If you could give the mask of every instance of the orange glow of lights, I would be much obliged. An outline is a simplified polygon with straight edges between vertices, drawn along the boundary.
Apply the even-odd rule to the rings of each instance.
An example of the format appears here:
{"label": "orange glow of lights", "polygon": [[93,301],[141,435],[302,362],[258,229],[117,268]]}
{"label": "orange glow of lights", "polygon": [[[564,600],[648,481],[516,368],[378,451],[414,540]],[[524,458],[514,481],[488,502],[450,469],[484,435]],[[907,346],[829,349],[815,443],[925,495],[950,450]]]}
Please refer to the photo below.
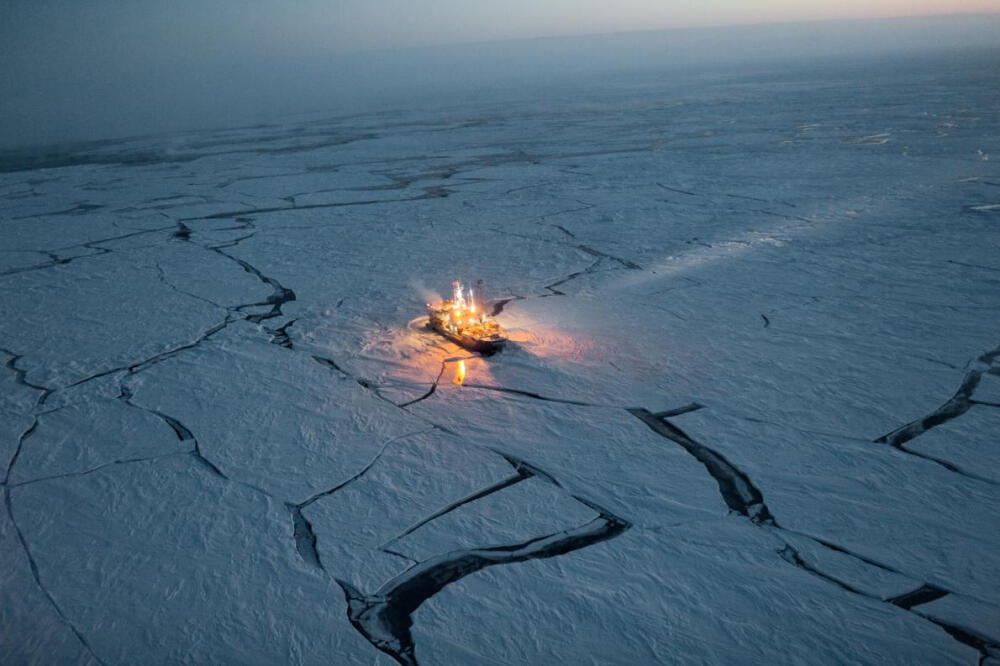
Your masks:
{"label": "orange glow of lights", "polygon": [[460,346],[473,351],[489,354],[499,351],[507,341],[504,331],[486,312],[487,308],[482,280],[478,281],[474,287],[466,290],[457,279],[453,284],[453,299],[440,302],[427,304],[428,314],[427,326]]}
{"label": "orange glow of lights", "polygon": [[460,386],[463,384],[466,372],[466,369],[464,360],[459,360],[457,368],[455,375],[453,379],[453,383]]}

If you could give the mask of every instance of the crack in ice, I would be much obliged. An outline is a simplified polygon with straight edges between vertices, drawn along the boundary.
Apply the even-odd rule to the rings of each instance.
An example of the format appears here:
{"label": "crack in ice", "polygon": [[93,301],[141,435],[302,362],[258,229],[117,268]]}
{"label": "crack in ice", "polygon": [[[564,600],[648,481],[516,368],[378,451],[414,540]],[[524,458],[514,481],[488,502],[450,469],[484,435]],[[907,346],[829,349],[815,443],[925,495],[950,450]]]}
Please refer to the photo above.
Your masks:
{"label": "crack in ice", "polygon": [[[627,409],[657,434],[678,444],[704,465],[709,473],[716,481],[724,501],[730,509],[749,519],[751,523],[774,532],[784,532],[805,538],[821,546],[882,570],[916,580],[920,578],[899,571],[889,566],[848,550],[825,539],[779,525],[764,502],[762,494],[752,483],[748,477],[717,452],[699,443],[665,418],[641,408]],[[783,547],[777,551],[783,560],[812,575],[851,593],[882,602],[888,603],[913,613],[945,629],[953,638],[980,651],[981,655],[987,656],[987,650],[998,647],[993,640],[928,616],[913,608],[954,592],[926,583],[910,593],[887,599],[865,592],[807,563],[793,546],[776,534]]]}
{"label": "crack in ice", "polygon": [[994,364],[1000,356],[1000,346],[977,357],[970,365],[959,387],[950,399],[929,414],[880,437],[873,441],[890,445],[895,449],[909,455],[927,460],[958,474],[987,483],[996,484],[994,480],[963,469],[948,461],[931,455],[919,452],[905,446],[906,443],[933,428],[963,415],[977,402],[972,398],[984,373],[992,373],[997,369]]}

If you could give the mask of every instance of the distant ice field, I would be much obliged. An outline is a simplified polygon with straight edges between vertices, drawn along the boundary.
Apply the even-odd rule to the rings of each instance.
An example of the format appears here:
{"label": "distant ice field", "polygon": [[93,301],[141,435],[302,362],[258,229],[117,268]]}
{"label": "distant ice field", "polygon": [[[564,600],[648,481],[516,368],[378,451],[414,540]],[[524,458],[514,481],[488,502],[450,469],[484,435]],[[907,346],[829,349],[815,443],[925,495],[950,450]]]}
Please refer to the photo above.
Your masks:
{"label": "distant ice field", "polygon": [[[1000,645],[1000,56],[982,53],[670,75],[654,72],[560,82],[543,94],[494,91],[417,110],[293,119],[255,127],[132,139],[0,155],[0,647],[4,664],[734,664],[999,664]],[[467,352],[423,327],[424,303],[458,279],[483,282],[510,345],[489,359]],[[467,370],[463,386],[452,382],[460,360]]]}

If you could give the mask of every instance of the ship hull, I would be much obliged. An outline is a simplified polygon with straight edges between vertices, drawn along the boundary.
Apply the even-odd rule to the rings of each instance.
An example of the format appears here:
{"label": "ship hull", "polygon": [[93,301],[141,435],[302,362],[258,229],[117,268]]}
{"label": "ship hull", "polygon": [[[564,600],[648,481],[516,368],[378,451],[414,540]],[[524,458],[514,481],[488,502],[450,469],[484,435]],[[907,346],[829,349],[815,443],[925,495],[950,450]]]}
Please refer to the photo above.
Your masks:
{"label": "ship hull", "polygon": [[450,331],[441,324],[435,317],[431,316],[427,326],[455,344],[465,349],[479,353],[483,355],[492,355],[502,350],[507,340],[502,337],[497,337],[481,338]]}

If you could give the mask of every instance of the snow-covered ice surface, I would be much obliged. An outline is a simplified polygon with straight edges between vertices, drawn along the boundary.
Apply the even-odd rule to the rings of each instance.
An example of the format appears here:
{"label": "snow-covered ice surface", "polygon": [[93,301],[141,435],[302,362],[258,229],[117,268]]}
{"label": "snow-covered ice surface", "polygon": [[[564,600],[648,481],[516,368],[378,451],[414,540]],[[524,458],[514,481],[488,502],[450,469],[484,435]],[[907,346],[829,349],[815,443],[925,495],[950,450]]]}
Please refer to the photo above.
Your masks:
{"label": "snow-covered ice surface", "polygon": [[[1000,155],[1000,68],[995,53],[958,58],[834,65],[776,73],[632,77],[554,88],[542,99],[485,99],[427,109],[102,143],[52,154],[50,168],[17,169],[17,155],[4,154],[0,186],[0,480],[0,663],[596,664],[695,663],[996,663],[1000,658]],[[479,359],[421,327],[426,291],[445,289],[455,277],[483,279],[512,344],[500,355]],[[464,386],[451,382],[460,359],[468,369]]]}

